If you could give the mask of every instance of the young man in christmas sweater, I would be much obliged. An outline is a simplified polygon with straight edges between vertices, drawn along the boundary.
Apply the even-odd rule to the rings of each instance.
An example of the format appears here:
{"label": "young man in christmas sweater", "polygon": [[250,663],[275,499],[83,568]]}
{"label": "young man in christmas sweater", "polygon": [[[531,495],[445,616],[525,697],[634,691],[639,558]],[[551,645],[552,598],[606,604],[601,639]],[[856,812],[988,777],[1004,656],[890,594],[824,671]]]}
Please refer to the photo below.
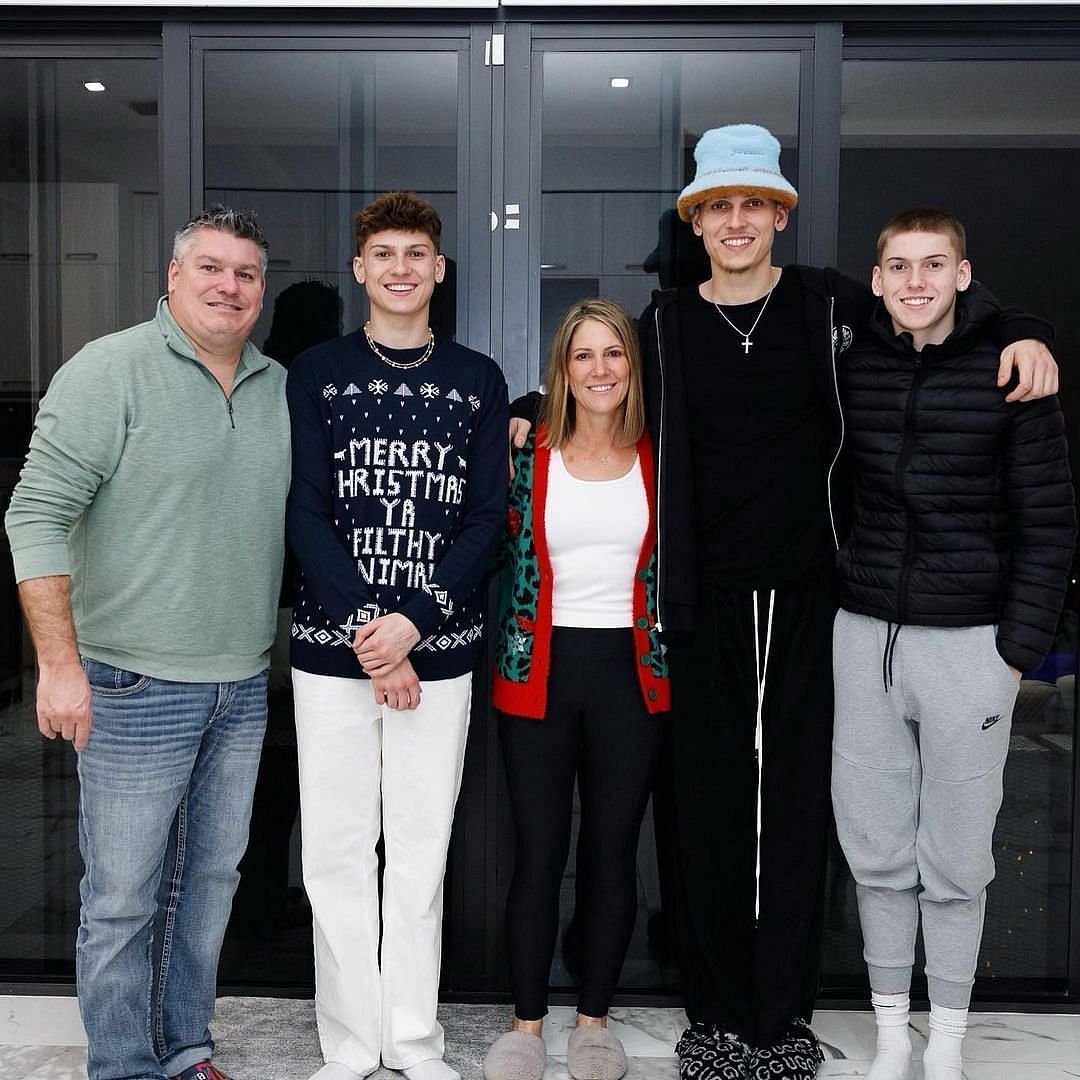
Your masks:
{"label": "young man in christmas sweater", "polygon": [[[428,320],[432,290],[445,272],[438,215],[413,194],[395,192],[379,197],[356,216],[355,278],[367,291],[371,316],[361,330],[308,350],[291,365],[287,385],[293,443],[293,474],[287,514],[288,536],[299,565],[291,644],[300,773],[304,879],[314,916],[317,1024],[326,1065],[315,1075],[321,1080],[356,1080],[384,1064],[414,1080],[458,1080],[458,1073],[445,1064],[443,1034],[436,1018],[445,865],[468,728],[472,671],[481,649],[484,599],[479,588],[501,541],[507,484],[507,388],[493,360],[431,333]],[[380,921],[376,845],[381,834],[386,847]]]}
{"label": "young man in christmas sweater", "polygon": [[1008,405],[995,385],[998,357],[994,305],[968,291],[971,280],[963,227],[952,214],[918,207],[894,217],[881,231],[872,286],[880,301],[838,375],[854,472],[853,525],[838,554],[839,600],[833,647],[836,695],[832,788],[838,834],[855,880],[878,1035],[878,1051],[867,1080],[912,1080],[909,993],[920,912],[930,1001],[929,1042],[922,1062],[926,1080],[962,1080],[961,1045],[982,933],[986,888],[994,873],[992,842],[1020,673],[1040,667],[1055,635],[1073,550],[1075,523],[1063,417],[1056,396]]}

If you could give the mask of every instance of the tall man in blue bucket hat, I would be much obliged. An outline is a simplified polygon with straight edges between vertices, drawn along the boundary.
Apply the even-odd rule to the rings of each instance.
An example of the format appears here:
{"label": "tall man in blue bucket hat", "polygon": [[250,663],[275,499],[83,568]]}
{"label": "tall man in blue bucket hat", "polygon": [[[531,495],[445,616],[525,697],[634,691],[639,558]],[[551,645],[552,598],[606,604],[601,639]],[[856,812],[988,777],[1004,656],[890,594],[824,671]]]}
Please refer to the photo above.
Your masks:
{"label": "tall man in blue bucket hat", "polygon": [[[786,227],[799,195],[779,169],[780,142],[760,125],[736,124],[706,131],[695,148],[696,176],[678,198],[678,213],[703,240],[711,275],[702,283],[657,291],[639,323],[645,368],[647,413],[658,456],[658,614],[669,652],[673,699],[673,780],[681,874],[677,890],[680,964],[690,1025],[677,1046],[683,1080],[803,1080],[815,1076],[823,1054],[809,1024],[817,991],[828,831],[833,700],[831,641],[836,607],[832,560],[845,528],[848,489],[836,368],[873,305],[870,290],[830,269],[771,265],[774,237]],[[1001,320],[1001,341],[1017,341],[1002,354],[999,386],[1019,367],[1019,382],[1009,401],[1056,392],[1057,368],[1042,341],[1049,329],[1038,320],[1012,314]]]}
{"label": "tall man in blue bucket hat", "polygon": [[[674,782],[682,878],[681,965],[690,1026],[678,1045],[681,1076],[698,1080],[813,1078],[823,1055],[809,1024],[817,988],[830,803],[829,784],[833,710],[831,644],[836,606],[832,562],[845,528],[849,484],[843,462],[843,423],[835,370],[870,310],[870,290],[830,269],[771,265],[773,237],[787,226],[798,195],[779,167],[780,143],[762,126],[739,124],[706,131],[695,148],[696,176],[678,198],[678,211],[703,241],[712,269],[702,284],[657,292],[641,321],[651,427],[659,449],[660,617],[669,642],[673,696]],[[999,385],[1009,380],[1016,350],[1021,374],[1012,400],[1056,390],[1056,368],[1045,346],[1035,341],[1003,354]],[[1049,336],[1041,322],[1017,315],[1002,320],[1002,341]]]}

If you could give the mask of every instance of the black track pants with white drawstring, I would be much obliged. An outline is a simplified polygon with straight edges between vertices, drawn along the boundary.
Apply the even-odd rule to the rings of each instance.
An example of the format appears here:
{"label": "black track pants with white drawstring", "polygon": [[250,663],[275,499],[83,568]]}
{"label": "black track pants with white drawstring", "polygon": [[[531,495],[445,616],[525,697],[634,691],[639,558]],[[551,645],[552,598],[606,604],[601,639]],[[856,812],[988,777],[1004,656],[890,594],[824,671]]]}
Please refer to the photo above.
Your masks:
{"label": "black track pants with white drawstring", "polygon": [[674,780],[680,855],[679,949],[686,1006],[690,1020],[716,1024],[755,1046],[770,1046],[781,1039],[793,1018],[810,1019],[818,984],[827,844],[831,822],[830,774],[833,703],[831,644],[836,592],[828,569],[806,585],[754,591],[701,589],[694,634],[673,636],[669,649],[673,699]]}

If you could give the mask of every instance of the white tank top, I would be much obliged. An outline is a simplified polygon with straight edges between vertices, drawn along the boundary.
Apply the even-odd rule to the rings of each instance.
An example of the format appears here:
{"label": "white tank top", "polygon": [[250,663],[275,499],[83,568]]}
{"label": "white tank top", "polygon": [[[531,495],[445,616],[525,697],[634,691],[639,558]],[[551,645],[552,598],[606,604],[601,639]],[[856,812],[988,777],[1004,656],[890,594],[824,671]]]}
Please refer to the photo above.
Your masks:
{"label": "white tank top", "polygon": [[633,624],[632,602],[635,573],[649,519],[648,505],[638,457],[627,474],[614,480],[590,481],[575,478],[567,471],[558,449],[551,452],[544,526],[553,574],[553,626],[606,628],[627,627]]}

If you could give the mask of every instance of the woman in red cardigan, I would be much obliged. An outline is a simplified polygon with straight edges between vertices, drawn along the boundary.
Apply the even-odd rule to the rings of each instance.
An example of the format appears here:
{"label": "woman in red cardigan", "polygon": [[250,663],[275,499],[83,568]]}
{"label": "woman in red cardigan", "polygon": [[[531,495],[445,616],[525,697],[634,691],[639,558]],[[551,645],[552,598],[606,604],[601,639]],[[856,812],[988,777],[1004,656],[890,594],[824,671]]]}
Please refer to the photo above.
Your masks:
{"label": "woman in red cardigan", "polygon": [[661,731],[658,715],[669,708],[667,671],[656,628],[655,502],[652,446],[645,428],[638,338],[629,317],[615,303],[595,298],[571,306],[555,333],[545,379],[548,388],[535,433],[515,455],[508,510],[494,690],[517,838],[515,872],[508,900],[507,929],[515,1008],[513,1027],[492,1045],[484,1062],[486,1080],[542,1080],[546,1054],[542,1033],[549,976],[558,928],[560,884],[569,849],[575,777],[581,805],[576,903],[582,935],[582,971],[576,1028],[570,1039],[566,1066],[576,1080],[618,1080],[627,1070],[624,1048],[606,1026],[608,1008],[631,935],[636,913],[635,863],[639,829],[648,798]]}

